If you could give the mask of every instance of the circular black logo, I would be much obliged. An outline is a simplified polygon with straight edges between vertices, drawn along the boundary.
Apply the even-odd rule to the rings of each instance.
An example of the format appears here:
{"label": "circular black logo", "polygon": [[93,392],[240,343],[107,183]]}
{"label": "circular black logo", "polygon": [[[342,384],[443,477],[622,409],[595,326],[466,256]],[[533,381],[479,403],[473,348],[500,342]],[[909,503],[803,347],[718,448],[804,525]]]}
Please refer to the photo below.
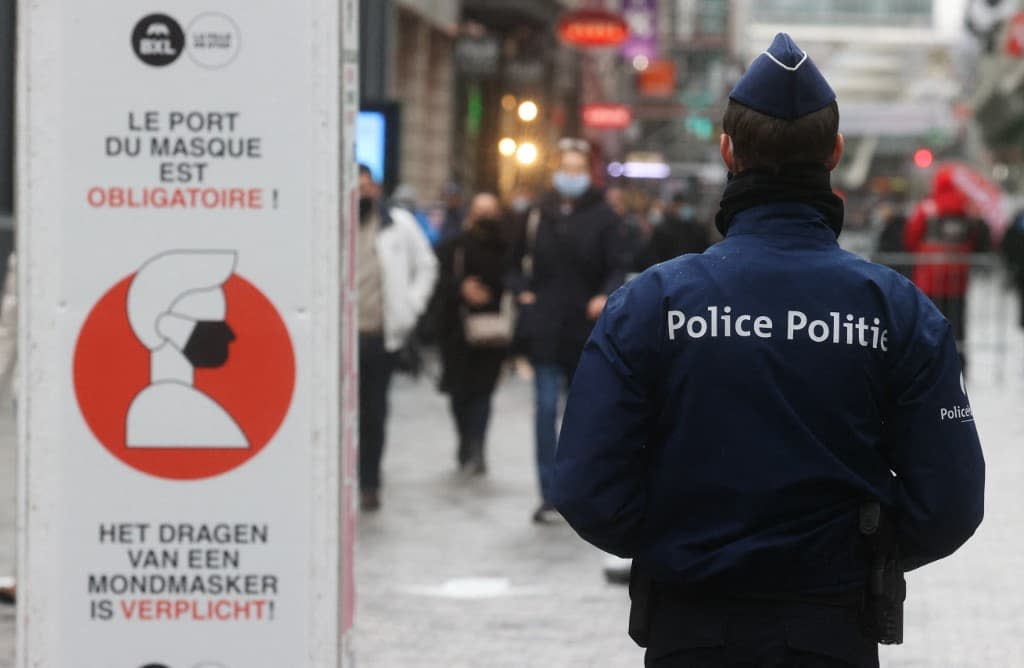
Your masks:
{"label": "circular black logo", "polygon": [[164,14],[151,14],[140,20],[135,27],[132,36],[132,46],[137,56],[145,63],[152,66],[166,66],[177,60],[185,46],[185,34],[176,20]]}

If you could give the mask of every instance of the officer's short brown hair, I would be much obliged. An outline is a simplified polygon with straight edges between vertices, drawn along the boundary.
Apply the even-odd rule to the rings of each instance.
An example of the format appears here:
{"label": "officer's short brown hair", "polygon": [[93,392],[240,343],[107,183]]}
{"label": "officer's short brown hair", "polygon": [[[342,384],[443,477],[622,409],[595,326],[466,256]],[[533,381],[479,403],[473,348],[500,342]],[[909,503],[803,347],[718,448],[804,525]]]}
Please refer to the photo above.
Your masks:
{"label": "officer's short brown hair", "polygon": [[723,118],[723,131],[732,139],[734,156],[738,170],[755,169],[767,169],[778,170],[782,165],[797,163],[827,163],[835,148],[839,123],[839,105],[834,101],[827,107],[794,120],[780,119],[763,114],[730,99]]}

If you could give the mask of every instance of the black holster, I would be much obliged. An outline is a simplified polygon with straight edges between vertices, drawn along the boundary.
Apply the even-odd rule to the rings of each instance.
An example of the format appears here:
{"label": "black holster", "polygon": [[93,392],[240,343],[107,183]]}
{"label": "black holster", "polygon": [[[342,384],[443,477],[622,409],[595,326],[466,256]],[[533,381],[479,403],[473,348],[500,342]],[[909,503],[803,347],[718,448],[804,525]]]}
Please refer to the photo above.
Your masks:
{"label": "black holster", "polygon": [[639,647],[646,648],[649,642],[652,611],[654,602],[654,580],[637,569],[636,560],[632,563],[628,590],[631,603],[629,616],[628,633],[631,638]]}
{"label": "black holster", "polygon": [[886,514],[878,501],[868,501],[861,505],[859,516],[859,530],[864,539],[867,552],[867,571],[865,593],[865,630],[879,644],[903,644],[903,605],[906,598],[906,583],[901,563],[897,532],[891,517]]}

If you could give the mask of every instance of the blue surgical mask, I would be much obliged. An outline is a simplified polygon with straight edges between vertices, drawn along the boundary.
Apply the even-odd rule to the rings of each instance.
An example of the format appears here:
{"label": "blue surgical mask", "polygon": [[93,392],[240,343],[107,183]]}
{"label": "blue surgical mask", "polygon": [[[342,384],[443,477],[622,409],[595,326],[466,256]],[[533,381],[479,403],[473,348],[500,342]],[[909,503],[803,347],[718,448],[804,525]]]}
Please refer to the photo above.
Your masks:
{"label": "blue surgical mask", "polygon": [[695,218],[696,214],[695,208],[691,205],[683,205],[680,209],[680,218],[684,221],[688,222],[693,220]]}
{"label": "blue surgical mask", "polygon": [[511,206],[514,212],[518,214],[524,213],[531,207],[531,203],[529,198],[522,197],[518,197],[513,199]]}
{"label": "blue surgical mask", "polygon": [[556,171],[553,176],[553,186],[562,196],[568,199],[576,199],[583,195],[590,187],[591,183],[590,176],[586,174],[570,174],[563,171]]}

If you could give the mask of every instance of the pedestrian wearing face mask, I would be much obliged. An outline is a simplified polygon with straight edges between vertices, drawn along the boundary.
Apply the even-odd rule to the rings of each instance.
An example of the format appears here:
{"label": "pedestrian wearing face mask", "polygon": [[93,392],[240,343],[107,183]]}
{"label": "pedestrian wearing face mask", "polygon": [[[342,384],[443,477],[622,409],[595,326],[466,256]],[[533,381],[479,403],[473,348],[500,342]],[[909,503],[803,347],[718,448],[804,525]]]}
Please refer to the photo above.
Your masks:
{"label": "pedestrian wearing face mask", "polygon": [[458,436],[457,465],[464,474],[479,475],[486,473],[485,442],[491,411],[491,401],[507,350],[508,340],[495,339],[481,341],[474,338],[471,319],[480,314],[503,318],[504,265],[507,254],[506,242],[501,233],[501,210],[499,200],[490,193],[480,193],[472,199],[462,231],[438,249],[441,273],[438,289],[439,310],[438,327],[442,366],[441,390],[449,395],[451,410]]}
{"label": "pedestrian wearing face mask", "polygon": [[415,219],[408,211],[381,203],[381,189],[366,166],[359,165],[359,222],[356,251],[358,295],[359,365],[359,482],[362,511],[377,511],[380,507],[381,463],[384,450],[390,381],[397,361],[397,354],[404,346],[424,311],[433,292],[438,272],[436,256]]}
{"label": "pedestrian wearing face mask", "polygon": [[673,197],[672,206],[665,211],[662,219],[654,228],[646,251],[642,256],[642,261],[636,269],[642,271],[649,267],[685,254],[702,253],[709,247],[709,228],[697,220],[695,209],[680,192]]}
{"label": "pedestrian wearing face mask", "polygon": [[508,284],[518,295],[520,313],[517,340],[534,368],[536,456],[541,502],[532,519],[539,523],[557,521],[560,517],[551,502],[559,400],[573,375],[579,356],[594,324],[602,311],[608,295],[622,283],[629,259],[621,220],[607,203],[603,191],[592,184],[590,146],[583,140],[567,139],[559,142],[559,165],[552,178],[553,189],[544,195],[522,220],[523,227],[512,253],[512,273]]}

